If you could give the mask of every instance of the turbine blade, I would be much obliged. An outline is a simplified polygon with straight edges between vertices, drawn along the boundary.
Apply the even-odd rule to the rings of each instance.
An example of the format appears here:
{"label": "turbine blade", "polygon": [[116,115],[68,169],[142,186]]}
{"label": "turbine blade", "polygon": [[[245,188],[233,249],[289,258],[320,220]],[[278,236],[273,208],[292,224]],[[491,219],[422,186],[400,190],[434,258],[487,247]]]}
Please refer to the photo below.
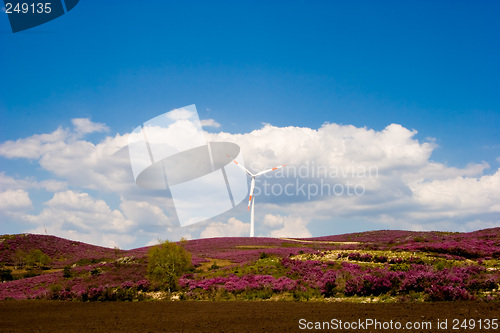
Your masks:
{"label": "turbine blade", "polygon": [[272,171],[279,169],[285,166],[287,166],[285,165],[287,164],[283,165],[269,169],[259,172],[255,175],[256,177],[266,173]]}
{"label": "turbine blade", "polygon": [[[252,177],[255,175],[253,174],[247,169],[242,165],[237,162],[237,161],[233,159],[233,162],[241,169],[250,176]],[[227,154],[225,155],[231,158],[231,156]]]}
{"label": "turbine blade", "polygon": [[251,187],[250,192],[248,206],[248,210],[250,209],[251,201],[252,203],[253,194],[255,186],[255,179],[253,176],[251,182]]}

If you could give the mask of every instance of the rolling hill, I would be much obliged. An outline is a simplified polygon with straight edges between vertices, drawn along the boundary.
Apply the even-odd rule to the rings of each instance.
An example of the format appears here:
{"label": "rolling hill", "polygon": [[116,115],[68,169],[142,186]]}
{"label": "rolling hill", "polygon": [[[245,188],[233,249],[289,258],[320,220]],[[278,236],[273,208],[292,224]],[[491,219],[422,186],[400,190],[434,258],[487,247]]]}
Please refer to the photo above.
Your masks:
{"label": "rolling hill", "polygon": [[[269,298],[306,299],[369,297],[383,297],[394,301],[400,299],[436,300],[459,299],[500,299],[500,227],[466,233],[424,232],[385,230],[304,239],[284,238],[250,238],[242,237],[201,239],[180,242],[182,246],[192,254],[193,269],[181,278],[175,296],[184,299],[265,299]],[[93,300],[147,299],[163,293],[162,286],[151,284],[146,275],[148,247],[129,250],[123,250],[101,247],[47,235],[21,234],[0,236],[0,267],[3,282],[0,286],[0,299],[12,298],[16,299],[37,298]]]}

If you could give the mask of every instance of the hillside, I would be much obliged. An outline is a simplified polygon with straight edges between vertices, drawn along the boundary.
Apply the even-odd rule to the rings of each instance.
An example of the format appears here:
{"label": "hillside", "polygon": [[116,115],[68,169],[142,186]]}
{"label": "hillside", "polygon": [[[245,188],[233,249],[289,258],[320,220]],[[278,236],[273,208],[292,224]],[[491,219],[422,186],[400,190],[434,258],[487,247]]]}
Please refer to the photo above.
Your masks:
{"label": "hillside", "polygon": [[88,259],[96,259],[108,257],[113,257],[115,254],[115,250],[110,248],[102,247],[65,239],[54,236],[33,234],[22,234],[18,235],[4,235],[0,236],[0,262],[6,265],[15,265],[16,252],[21,252],[28,253],[33,250],[38,249],[53,259],[52,264],[52,268],[61,268],[68,264],[72,264],[81,260]]}
{"label": "hillside", "polygon": [[[176,295],[184,299],[264,299],[268,298],[303,299],[374,297],[392,300],[500,299],[500,227],[467,233],[420,232],[385,230],[303,239],[250,238],[242,237],[202,239],[182,242],[182,246],[192,254],[193,270],[181,278]],[[96,300],[143,299],[165,296],[161,286],[151,284],[146,275],[148,247],[129,250],[121,250],[101,247],[45,235],[0,235],[0,268],[4,283],[0,283],[0,299],[11,298],[17,299],[34,298]],[[33,261],[31,257],[40,258]]]}

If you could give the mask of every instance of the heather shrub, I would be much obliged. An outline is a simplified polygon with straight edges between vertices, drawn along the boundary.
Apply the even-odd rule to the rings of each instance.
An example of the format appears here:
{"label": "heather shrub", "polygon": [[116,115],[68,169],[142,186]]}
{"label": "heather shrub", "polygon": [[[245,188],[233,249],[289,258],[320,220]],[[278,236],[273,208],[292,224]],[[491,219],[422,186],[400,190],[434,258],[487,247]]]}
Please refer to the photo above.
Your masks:
{"label": "heather shrub", "polygon": [[386,256],[380,255],[382,256],[376,256],[373,258],[373,262],[378,263],[385,263],[389,260],[388,259]]}
{"label": "heather shrub", "polygon": [[320,287],[320,292],[326,297],[331,297],[335,295],[335,289],[337,285],[336,283],[337,273],[333,270],[328,270],[323,276],[321,280]]}
{"label": "heather shrub", "polygon": [[122,289],[129,289],[134,287],[136,285],[131,281],[126,281],[122,283],[121,286]]}
{"label": "heather shrub", "polygon": [[399,264],[403,263],[403,259],[401,258],[391,258],[389,261],[390,264]]}
{"label": "heather shrub", "polygon": [[425,264],[425,262],[420,257],[416,257],[412,256],[407,260],[409,262],[407,263],[421,265]]}
{"label": "heather shrub", "polygon": [[350,260],[361,261],[361,254],[358,252],[352,252],[348,254],[348,259]]}
{"label": "heather shrub", "polygon": [[148,280],[144,279],[136,282],[135,287],[136,285],[137,290],[142,291],[148,291],[150,287],[150,282]]}
{"label": "heather shrub", "polygon": [[399,282],[399,276],[397,273],[378,270],[368,270],[366,273],[358,275],[346,281],[344,291],[347,296],[351,296],[355,295],[362,296],[371,296],[369,295],[377,296],[388,292],[396,288]]}
{"label": "heather shrub", "polygon": [[365,262],[371,262],[372,260],[372,255],[371,255],[367,253],[360,255],[359,260]]}
{"label": "heather shrub", "polygon": [[461,287],[453,286],[447,286],[437,285],[426,289],[426,293],[429,300],[434,301],[447,301],[468,300],[472,300],[474,297],[465,289]]}

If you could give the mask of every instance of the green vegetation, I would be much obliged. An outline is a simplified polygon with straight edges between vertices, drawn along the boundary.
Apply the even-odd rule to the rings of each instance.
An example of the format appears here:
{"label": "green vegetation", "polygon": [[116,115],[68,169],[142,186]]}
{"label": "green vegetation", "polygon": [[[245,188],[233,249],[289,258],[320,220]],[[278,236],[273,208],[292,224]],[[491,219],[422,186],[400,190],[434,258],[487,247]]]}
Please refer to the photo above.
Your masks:
{"label": "green vegetation", "polygon": [[169,290],[174,290],[177,289],[179,277],[191,269],[191,254],[188,252],[181,246],[173,242],[166,241],[156,246],[151,248],[148,253],[148,260],[147,273],[150,280]]}
{"label": "green vegetation", "polygon": [[34,249],[36,250],[31,250],[29,253],[26,257],[26,262],[27,266],[31,267],[42,268],[46,268],[51,261],[50,257],[43,252],[43,251],[39,249]]}
{"label": "green vegetation", "polygon": [[28,269],[47,269],[49,264],[51,263],[51,258],[47,255],[40,249],[33,249],[27,253],[20,249],[15,251],[13,257],[14,267],[17,269],[27,268]]}
{"label": "green vegetation", "polygon": [[[164,242],[155,247],[130,250],[100,249],[60,239],[36,235],[13,237],[0,243],[0,299],[12,298],[17,299],[34,298],[89,301],[130,301],[150,299],[211,300],[337,301],[360,302],[406,302],[470,300],[500,301],[500,229],[483,231],[449,239],[438,233],[385,232],[360,234],[358,243],[337,242],[340,236],[330,240],[286,242],[280,239],[266,239],[223,238],[183,241],[178,243]],[[55,241],[48,246],[45,239]]]}
{"label": "green vegetation", "polygon": [[71,266],[65,266],[63,270],[63,277],[66,278],[71,278],[73,274],[71,270]]}
{"label": "green vegetation", "polygon": [[13,280],[12,271],[12,270],[4,268],[0,268],[0,282],[9,281]]}

